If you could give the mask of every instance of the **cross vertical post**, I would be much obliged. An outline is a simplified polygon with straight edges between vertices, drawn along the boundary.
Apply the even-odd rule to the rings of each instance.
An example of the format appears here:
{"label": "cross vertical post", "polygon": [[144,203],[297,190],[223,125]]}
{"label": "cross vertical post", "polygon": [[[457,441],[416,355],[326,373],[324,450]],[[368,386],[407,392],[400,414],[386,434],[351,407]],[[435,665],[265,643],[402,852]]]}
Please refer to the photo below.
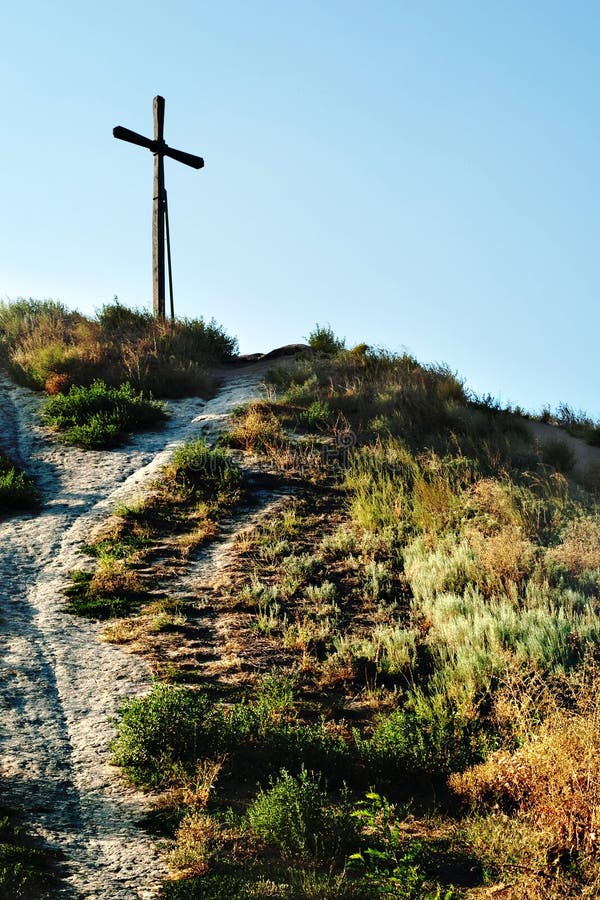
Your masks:
{"label": "cross vertical post", "polygon": [[202,168],[204,164],[203,158],[169,147],[164,140],[164,121],[165,101],[163,97],[155,96],[153,105],[154,119],[154,140],[121,126],[116,126],[113,130],[113,137],[150,150],[154,156],[153,217],[153,310],[156,317],[164,320],[166,316],[165,289],[165,235],[167,239],[169,259],[169,277],[171,304],[171,317],[174,318],[169,228],[164,173],[164,156],[168,157],[196,169]]}
{"label": "cross vertical post", "polygon": [[164,137],[164,116],[165,100],[160,96],[155,96],[153,105],[154,117],[154,138],[157,149],[154,153],[153,223],[153,310],[155,317],[165,319],[165,253],[164,178],[164,157],[163,153]]}

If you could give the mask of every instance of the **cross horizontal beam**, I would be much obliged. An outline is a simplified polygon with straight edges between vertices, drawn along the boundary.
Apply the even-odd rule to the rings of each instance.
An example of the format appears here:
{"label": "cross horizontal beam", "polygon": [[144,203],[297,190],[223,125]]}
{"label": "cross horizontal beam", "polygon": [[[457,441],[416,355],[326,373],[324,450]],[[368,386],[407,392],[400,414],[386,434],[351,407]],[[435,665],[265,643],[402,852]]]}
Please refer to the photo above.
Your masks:
{"label": "cross horizontal beam", "polygon": [[204,162],[203,158],[170,147],[163,141],[153,140],[122,126],[116,126],[113,130],[114,137],[145,148],[156,154],[169,157],[177,161],[196,169],[200,169],[204,166]]}

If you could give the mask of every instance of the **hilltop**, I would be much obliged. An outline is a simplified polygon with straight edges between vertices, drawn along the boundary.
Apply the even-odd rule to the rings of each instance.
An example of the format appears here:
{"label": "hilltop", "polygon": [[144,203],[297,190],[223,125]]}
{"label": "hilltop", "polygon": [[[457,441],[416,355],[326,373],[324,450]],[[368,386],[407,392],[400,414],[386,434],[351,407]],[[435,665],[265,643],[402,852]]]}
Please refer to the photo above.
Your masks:
{"label": "hilltop", "polygon": [[[49,895],[76,890],[107,896],[321,898],[594,897],[600,889],[597,836],[600,747],[597,704],[600,625],[600,433],[597,424],[567,411],[542,423],[470,393],[454,371],[364,345],[348,349],[328,328],[315,328],[308,344],[242,360],[232,339],[213,322],[160,323],[116,304],[89,320],[49,302],[0,308],[4,366],[21,384],[3,381],[3,447],[33,509],[4,522],[2,657],[17,676],[19,706],[7,686],[10,728],[2,736],[6,801],[23,807],[25,824],[65,857]],[[145,809],[153,838],[165,841],[160,856],[135,823]],[[39,797],[31,804],[32,777]]]}

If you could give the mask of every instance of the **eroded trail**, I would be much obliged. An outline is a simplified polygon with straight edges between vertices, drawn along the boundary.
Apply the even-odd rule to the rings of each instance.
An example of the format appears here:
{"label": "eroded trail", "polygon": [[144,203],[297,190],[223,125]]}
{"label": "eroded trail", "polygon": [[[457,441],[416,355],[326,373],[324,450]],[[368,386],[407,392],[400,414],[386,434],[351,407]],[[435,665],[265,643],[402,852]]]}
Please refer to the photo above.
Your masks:
{"label": "eroded trail", "polygon": [[222,428],[232,408],[260,394],[263,369],[258,364],[231,375],[213,401],[190,399],[170,403],[171,418],[163,430],[135,436],[126,447],[111,451],[86,452],[52,443],[39,423],[40,397],[5,380],[0,383],[0,446],[23,463],[42,489],[44,504],[40,512],[4,521],[0,526],[0,788],[3,803],[24,810],[25,817],[50,844],[65,853],[64,876],[60,886],[52,890],[52,897],[120,898],[154,897],[165,871],[151,840],[136,824],[147,809],[147,798],[128,788],[107,759],[114,730],[111,721],[124,697],[146,692],[149,686],[148,664],[114,646],[99,641],[99,625],[65,614],[62,593],[70,570],[86,566],[80,549],[93,527],[120,500],[134,494],[153,477],[175,447],[202,431],[210,436]]}

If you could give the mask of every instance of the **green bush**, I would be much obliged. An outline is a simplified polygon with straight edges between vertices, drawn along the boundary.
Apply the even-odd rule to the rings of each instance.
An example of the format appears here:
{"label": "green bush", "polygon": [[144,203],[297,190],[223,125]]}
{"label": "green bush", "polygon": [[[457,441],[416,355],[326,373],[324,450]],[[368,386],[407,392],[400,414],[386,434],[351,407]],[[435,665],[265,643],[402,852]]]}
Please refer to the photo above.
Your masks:
{"label": "green bush", "polygon": [[331,356],[345,349],[345,340],[337,338],[332,330],[331,326],[320,326],[318,323],[308,337],[308,341],[311,348],[319,353],[326,355]]}
{"label": "green bush", "polygon": [[107,386],[104,381],[98,380],[89,387],[73,385],[67,394],[58,394],[47,401],[43,411],[43,421],[61,433],[63,442],[89,449],[113,446],[121,441],[125,433],[162,424],[168,416],[163,404],[148,398],[142,393],[136,393],[130,384],[126,383],[117,388]]}
{"label": "green bush", "polygon": [[208,756],[221,747],[224,724],[221,708],[215,707],[205,695],[185,688],[155,683],[150,693],[145,697],[129,699],[121,707],[117,724],[118,735],[112,747],[115,762],[121,766],[134,783],[155,788],[168,786],[182,767],[191,769],[198,758]]}
{"label": "green bush", "polygon": [[286,707],[291,701],[270,686],[268,697],[263,688],[254,699],[225,706],[220,703],[212,703],[202,694],[187,688],[156,684],[145,698],[127,701],[120,711],[117,727],[118,737],[114,746],[115,759],[136,784],[165,787],[176,775],[179,767],[190,767],[198,758],[227,754],[237,773],[244,772],[263,778],[284,766],[292,772],[299,772],[303,767],[310,766],[340,779],[348,769],[349,752],[342,739],[330,734],[323,723],[306,725],[295,719],[294,712]]}
{"label": "green bush", "polygon": [[445,696],[435,695],[431,697],[417,691],[407,706],[379,719],[370,739],[362,739],[357,734],[357,744],[362,757],[369,770],[385,777],[395,778],[414,775],[439,776],[464,769],[468,765],[482,758],[484,739],[481,733],[482,721],[465,719]]}
{"label": "green bush", "polygon": [[310,858],[330,861],[338,858],[357,844],[358,831],[356,822],[350,815],[351,808],[346,796],[335,806],[330,803],[325,785],[321,776],[302,769],[297,777],[283,770],[266,791],[262,790],[247,810],[247,821],[254,832],[279,849],[285,858]]}
{"label": "green bush", "polygon": [[21,470],[4,454],[0,453],[0,515],[4,512],[11,510],[28,509],[33,507],[37,504],[39,497],[35,482]]}

